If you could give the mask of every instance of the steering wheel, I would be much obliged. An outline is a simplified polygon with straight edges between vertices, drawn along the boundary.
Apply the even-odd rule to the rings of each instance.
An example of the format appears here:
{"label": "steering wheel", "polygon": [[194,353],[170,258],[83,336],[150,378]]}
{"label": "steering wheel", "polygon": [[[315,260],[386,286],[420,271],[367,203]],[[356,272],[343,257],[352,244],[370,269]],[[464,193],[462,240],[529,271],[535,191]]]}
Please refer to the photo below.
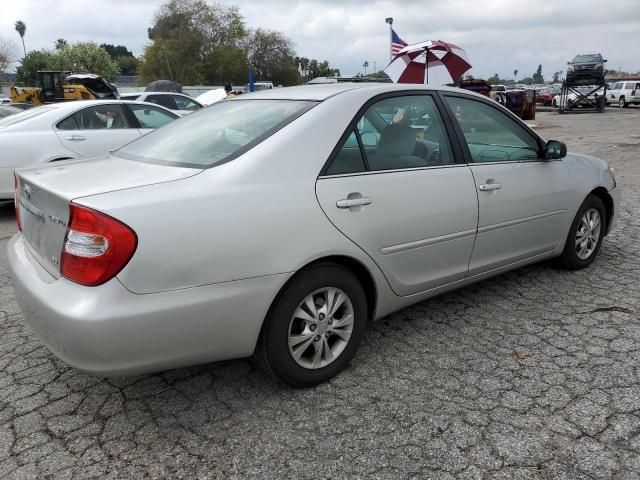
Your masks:
{"label": "steering wheel", "polygon": [[437,148],[431,153],[427,162],[431,165],[440,165],[441,163],[441,158],[439,148]]}

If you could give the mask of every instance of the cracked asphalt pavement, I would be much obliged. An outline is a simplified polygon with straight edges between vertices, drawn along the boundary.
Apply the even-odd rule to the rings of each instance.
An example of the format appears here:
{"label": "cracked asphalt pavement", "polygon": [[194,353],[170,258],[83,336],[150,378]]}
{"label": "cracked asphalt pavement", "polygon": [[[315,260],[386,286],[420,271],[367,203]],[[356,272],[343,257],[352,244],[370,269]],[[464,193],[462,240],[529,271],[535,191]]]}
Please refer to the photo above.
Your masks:
{"label": "cracked asphalt pavement", "polygon": [[6,241],[15,228],[11,207],[0,208],[0,479],[275,478],[565,479],[640,479],[640,158],[640,107],[626,109],[608,108],[604,114],[561,115],[541,112],[534,123],[545,137],[566,141],[570,149],[607,159],[617,170],[624,198],[618,222],[591,268],[577,272],[558,270],[549,263],[533,265],[415,305],[369,326],[360,351],[348,369],[329,383],[308,390],[295,390],[275,383],[244,360],[205,365],[132,378],[105,379],[84,375],[60,362],[42,346],[25,325],[13,293],[6,261]]}

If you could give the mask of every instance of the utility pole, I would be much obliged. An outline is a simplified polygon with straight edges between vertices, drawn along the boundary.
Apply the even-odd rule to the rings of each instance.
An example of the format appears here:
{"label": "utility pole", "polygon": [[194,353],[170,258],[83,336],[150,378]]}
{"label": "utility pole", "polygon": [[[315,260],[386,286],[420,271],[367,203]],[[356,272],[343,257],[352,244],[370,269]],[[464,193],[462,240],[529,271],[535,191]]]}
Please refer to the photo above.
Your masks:
{"label": "utility pole", "polygon": [[389,31],[390,39],[389,48],[389,52],[390,62],[393,58],[392,50],[393,36],[393,32],[392,28],[393,20],[392,16],[385,19],[385,23],[389,24]]}

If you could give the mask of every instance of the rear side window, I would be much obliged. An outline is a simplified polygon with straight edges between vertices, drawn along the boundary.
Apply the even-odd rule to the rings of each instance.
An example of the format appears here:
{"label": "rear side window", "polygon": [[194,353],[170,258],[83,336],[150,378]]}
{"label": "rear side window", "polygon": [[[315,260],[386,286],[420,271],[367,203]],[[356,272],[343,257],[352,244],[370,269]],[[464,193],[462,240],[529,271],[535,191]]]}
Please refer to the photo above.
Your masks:
{"label": "rear side window", "polygon": [[116,155],[135,160],[196,168],[207,168],[230,160],[240,155],[267,138],[312,107],[317,102],[288,100],[225,100],[182,118],[157,131],[148,134],[116,151]]}
{"label": "rear side window", "polygon": [[347,174],[361,172],[365,170],[365,164],[355,131],[352,131],[335,157],[326,173],[328,175],[332,175]]}

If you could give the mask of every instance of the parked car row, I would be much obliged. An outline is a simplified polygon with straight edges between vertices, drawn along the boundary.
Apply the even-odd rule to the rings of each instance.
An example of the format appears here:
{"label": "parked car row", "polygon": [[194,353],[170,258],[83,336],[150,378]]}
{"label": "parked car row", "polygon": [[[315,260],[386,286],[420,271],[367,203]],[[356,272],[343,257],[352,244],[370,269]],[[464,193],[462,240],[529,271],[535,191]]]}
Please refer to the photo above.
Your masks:
{"label": "parked car row", "polygon": [[[297,387],[315,385],[337,375],[354,358],[368,323],[410,304],[526,264],[556,257],[568,270],[590,266],[619,209],[619,190],[607,163],[589,156],[568,153],[560,141],[546,141],[513,114],[487,97],[459,89],[423,85],[333,84],[273,89],[220,102],[172,122],[177,115],[157,105],[117,101],[45,106],[0,121],[0,136],[24,159],[42,155],[41,161],[91,154],[89,144],[129,144],[93,159],[20,169],[16,173],[16,211],[20,231],[8,244],[8,263],[25,320],[54,354],[78,369],[101,375],[125,375],[252,355],[279,380]],[[166,126],[141,137],[145,126]]]}

